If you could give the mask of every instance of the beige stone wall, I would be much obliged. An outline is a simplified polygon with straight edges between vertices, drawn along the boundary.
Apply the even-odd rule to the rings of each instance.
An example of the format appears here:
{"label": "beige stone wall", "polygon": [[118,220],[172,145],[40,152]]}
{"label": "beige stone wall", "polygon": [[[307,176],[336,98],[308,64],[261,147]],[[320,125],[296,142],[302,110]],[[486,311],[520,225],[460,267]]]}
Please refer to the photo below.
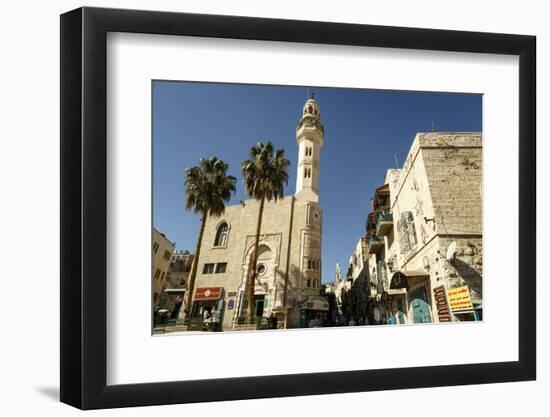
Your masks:
{"label": "beige stone wall", "polygon": [[433,200],[433,208],[438,233],[452,234],[459,233],[481,234],[482,229],[481,164],[481,148],[471,148],[440,150],[433,148],[428,148],[422,150]]}
{"label": "beige stone wall", "polygon": [[[429,294],[433,320],[438,323],[437,313],[433,309],[435,302],[433,288],[442,285],[447,289],[468,284],[473,301],[481,304],[482,296],[482,136],[478,133],[418,133],[401,171],[389,170],[385,181],[390,184],[391,203],[394,223],[393,236],[386,237],[386,263],[391,257],[397,261],[393,270],[425,272],[427,277],[410,279],[409,292],[420,286],[425,286]],[[416,242],[409,251],[403,253],[399,243],[398,220],[403,212],[411,212]],[[447,250],[452,241],[457,248],[456,255],[451,261],[446,259]],[[411,310],[408,304],[408,320],[412,323]],[[393,271],[388,270],[390,282]]]}
{"label": "beige stone wall", "polygon": [[[436,234],[459,234],[482,235],[482,200],[481,196],[482,160],[481,133],[422,133],[417,134],[398,180],[390,183],[390,190],[394,223],[394,231],[402,212],[412,212],[418,245],[424,244]],[[406,256],[400,256],[400,263],[406,262]]]}
{"label": "beige stone wall", "polygon": [[[321,284],[321,257],[322,213],[319,203],[320,152],[323,145],[324,135],[318,106],[312,98],[307,100],[296,133],[298,155],[296,193],[283,199],[265,203],[261,227],[258,264],[263,265],[255,286],[255,295],[263,295],[267,301],[264,305],[264,316],[269,316],[272,310],[288,309],[286,327],[299,327],[299,312],[305,299],[311,295],[319,295]],[[223,330],[231,329],[240,315],[243,296],[246,292],[246,279],[253,251],[260,201],[246,200],[240,204],[226,207],[224,215],[207,218],[198,266],[195,288],[208,287],[223,287],[225,291],[225,305],[223,317]],[[229,236],[223,248],[214,246],[216,231],[224,221],[229,224]],[[204,274],[204,264],[228,263],[224,273]],[[233,310],[226,309],[230,301],[235,304]]]}
{"label": "beige stone wall", "polygon": [[[291,307],[288,324],[291,327],[298,327],[299,309],[307,295],[319,294],[321,271],[321,219],[322,213],[317,203],[297,200],[293,196],[288,196],[276,202],[265,202],[259,246],[270,248],[259,258],[258,263],[264,263],[267,268],[266,272],[260,275],[255,290],[255,294],[263,294],[269,300],[263,316],[268,316],[272,309],[283,307],[283,298],[285,282],[288,276],[287,291],[287,306]],[[223,287],[225,291],[225,310],[223,316],[223,329],[231,329],[239,313],[254,242],[259,205],[257,200],[246,200],[243,204],[228,206],[222,216],[207,218],[196,278],[195,287]],[[229,233],[226,245],[222,247],[215,247],[214,243],[217,229],[222,222],[227,222],[229,226]],[[203,274],[206,263],[228,263],[225,273]],[[308,268],[308,260],[314,260],[318,263],[315,268]],[[227,310],[229,300],[233,300],[235,309]],[[310,287],[306,287],[309,279]]]}
{"label": "beige stone wall", "polygon": [[153,229],[152,272],[152,281],[153,303],[156,305],[163,291],[166,280],[166,275],[168,272],[172,255],[175,249],[175,244],[168,240],[165,236],[155,229]]}

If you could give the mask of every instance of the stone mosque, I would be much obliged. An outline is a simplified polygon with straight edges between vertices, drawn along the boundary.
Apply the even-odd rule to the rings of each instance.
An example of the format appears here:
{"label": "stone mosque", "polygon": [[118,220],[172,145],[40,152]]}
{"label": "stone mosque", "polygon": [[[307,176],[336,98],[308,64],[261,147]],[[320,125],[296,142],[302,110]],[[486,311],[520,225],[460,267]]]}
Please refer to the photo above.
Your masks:
{"label": "stone mosque", "polygon": [[[266,317],[273,314],[286,329],[300,327],[300,313],[306,309],[325,308],[319,295],[321,284],[321,257],[322,213],[319,196],[320,154],[324,140],[324,130],[320,115],[320,109],[312,95],[306,102],[296,130],[296,138],[298,155],[296,188],[295,193],[277,201],[265,202],[258,253],[257,278],[254,291],[256,315]],[[226,206],[225,213],[219,217],[209,217],[206,222],[197,271],[191,317],[198,317],[205,308],[221,323],[223,330],[230,330],[238,327],[238,317],[244,316],[248,301],[246,295],[246,279],[254,246],[255,231],[260,203],[252,198],[235,205]]]}

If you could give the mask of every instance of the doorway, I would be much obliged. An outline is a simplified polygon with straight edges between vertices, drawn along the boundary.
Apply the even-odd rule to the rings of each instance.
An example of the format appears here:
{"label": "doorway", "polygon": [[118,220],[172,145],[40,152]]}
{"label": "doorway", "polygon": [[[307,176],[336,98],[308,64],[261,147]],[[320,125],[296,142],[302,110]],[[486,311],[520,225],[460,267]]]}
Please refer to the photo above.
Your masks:
{"label": "doorway", "polygon": [[262,317],[264,312],[265,300],[265,295],[255,295],[255,316],[258,317]]}
{"label": "doorway", "polygon": [[430,323],[432,322],[426,287],[422,286],[411,291],[410,296],[410,303],[412,310],[413,319],[414,323]]}

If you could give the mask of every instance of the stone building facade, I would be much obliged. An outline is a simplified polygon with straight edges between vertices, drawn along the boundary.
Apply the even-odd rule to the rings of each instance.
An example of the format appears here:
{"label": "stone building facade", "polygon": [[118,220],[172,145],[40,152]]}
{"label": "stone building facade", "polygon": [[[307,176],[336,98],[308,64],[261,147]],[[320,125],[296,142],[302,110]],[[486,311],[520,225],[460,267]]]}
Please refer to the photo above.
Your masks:
{"label": "stone building facade", "polygon": [[369,277],[367,247],[367,240],[364,238],[360,238],[357,243],[350,257],[345,282],[341,290],[340,301],[341,305],[340,309],[342,314],[350,320],[363,324],[363,320],[359,319],[367,316],[367,307],[370,294],[369,287]]}
{"label": "stone building facade", "polygon": [[173,253],[171,258],[170,263],[166,277],[163,291],[160,297],[158,304],[160,308],[172,311],[176,303],[180,302],[183,307],[180,312],[183,313],[185,308],[183,301],[183,297],[186,291],[189,276],[194,257],[195,256],[188,251],[178,250]]}
{"label": "stone building facade", "polygon": [[[319,295],[321,284],[321,248],[322,212],[319,201],[320,152],[324,142],[324,129],[321,121],[319,108],[314,98],[306,100],[296,131],[298,150],[297,180],[295,194],[276,201],[265,202],[259,245],[257,267],[258,278],[255,284],[255,309],[257,316],[268,317],[272,313],[288,328],[299,327],[306,300],[310,297]],[[222,330],[234,329],[246,311],[247,301],[245,286],[253,250],[260,201],[250,199],[235,205],[227,206],[223,215],[207,218],[198,266],[190,317],[198,317],[205,308],[222,324]]]}
{"label": "stone building facade", "polygon": [[372,298],[371,321],[379,323],[423,323],[482,319],[482,258],[482,137],[480,133],[433,133],[417,133],[402,169],[391,169],[387,171],[384,184],[376,190],[373,200],[373,210],[367,222],[368,265]]}
{"label": "stone building facade", "polygon": [[166,238],[164,234],[153,228],[152,245],[152,287],[153,305],[156,306],[159,302],[166,283],[166,278],[170,265],[172,255],[175,249],[175,244]]}

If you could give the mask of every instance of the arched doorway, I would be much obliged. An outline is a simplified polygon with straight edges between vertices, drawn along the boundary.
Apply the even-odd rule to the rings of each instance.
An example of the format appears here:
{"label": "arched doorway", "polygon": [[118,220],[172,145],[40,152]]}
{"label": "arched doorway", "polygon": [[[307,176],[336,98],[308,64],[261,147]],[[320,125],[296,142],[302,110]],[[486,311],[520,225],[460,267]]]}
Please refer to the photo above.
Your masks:
{"label": "arched doorway", "polygon": [[[274,293],[273,289],[277,267],[276,258],[276,253],[265,243],[259,243],[256,266],[256,279],[254,285],[254,315],[257,317],[267,317],[271,309],[273,303]],[[254,248],[252,245],[247,252],[243,269],[243,275],[240,290],[240,299],[239,316],[242,317],[247,314],[248,304],[248,297],[246,291],[246,281],[251,263]]]}

